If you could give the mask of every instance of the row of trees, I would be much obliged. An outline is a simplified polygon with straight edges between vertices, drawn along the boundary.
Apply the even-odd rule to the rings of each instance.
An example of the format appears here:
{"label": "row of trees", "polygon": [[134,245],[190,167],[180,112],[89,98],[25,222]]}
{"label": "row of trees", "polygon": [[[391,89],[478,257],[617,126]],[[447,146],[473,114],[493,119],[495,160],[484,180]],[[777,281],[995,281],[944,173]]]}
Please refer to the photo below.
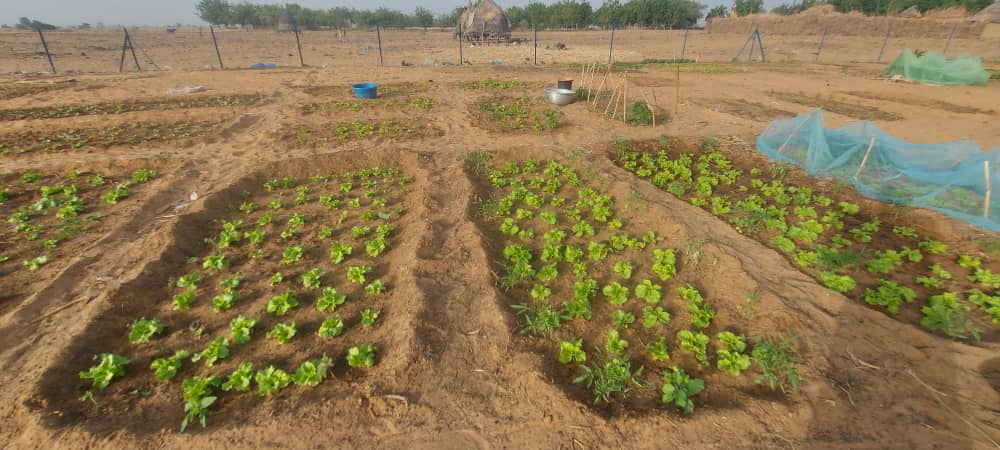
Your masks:
{"label": "row of trees", "polygon": [[511,7],[506,11],[512,25],[526,28],[534,26],[558,28],[584,27],[590,25],[608,26],[613,25],[629,25],[682,27],[692,25],[700,19],[705,6],[692,0],[628,0],[624,2],[617,0],[607,0],[595,11],[588,1],[561,0],[549,5],[535,1],[523,7]]}
{"label": "row of trees", "polygon": [[436,16],[423,7],[417,7],[412,14],[381,7],[374,10],[360,10],[343,7],[336,7],[329,9],[315,9],[303,7],[294,3],[283,5],[272,4],[232,3],[226,0],[200,0],[196,7],[197,14],[203,20],[214,25],[273,26],[278,24],[285,10],[300,28],[317,28],[321,27],[340,28],[353,24],[365,27],[379,25],[387,27],[411,27],[454,26],[464,8],[457,8],[450,14]]}
{"label": "row of trees", "polygon": [[[196,7],[199,17],[213,25],[276,26],[285,10],[301,28],[342,28],[352,24],[364,27],[379,25],[386,27],[451,27],[456,25],[465,7],[456,7],[449,13],[436,16],[426,9],[418,6],[411,14],[382,7],[372,10],[359,10],[351,8],[311,9],[293,3],[282,6],[274,4],[231,3],[227,0],[200,0]],[[595,10],[587,0],[560,0],[550,4],[532,2],[525,6],[514,6],[505,10],[513,27],[573,28],[594,25],[606,26],[613,25],[665,26],[677,28],[692,25],[702,17],[705,6],[692,0],[606,0]],[[787,15],[798,13],[820,3],[829,3],[839,12],[859,11],[869,15],[883,15],[898,12],[915,5],[922,11],[951,7],[964,7],[972,13],[992,4],[992,0],[794,0],[792,4],[784,4],[772,9],[772,13]],[[740,16],[765,12],[763,0],[735,0],[731,10]],[[706,19],[729,16],[730,9],[720,4],[707,12]]]}
{"label": "row of trees", "polygon": [[[195,7],[199,17],[209,23],[217,25],[276,26],[285,9],[298,26],[304,28],[317,28],[321,27],[342,28],[352,24],[364,27],[379,25],[386,27],[451,27],[456,25],[464,7],[456,7],[450,13],[436,16],[423,7],[418,7],[410,14],[382,7],[372,10],[360,10],[342,7],[327,9],[316,9],[306,8],[294,3],[285,5],[267,5],[247,3],[231,3],[227,0],[200,0]],[[512,25],[527,28],[534,26],[556,28],[585,27],[589,25],[628,25],[681,27],[694,24],[702,15],[704,6],[692,0],[609,0],[596,10],[585,0],[561,0],[549,5],[535,1],[523,7],[510,7],[506,11]]]}

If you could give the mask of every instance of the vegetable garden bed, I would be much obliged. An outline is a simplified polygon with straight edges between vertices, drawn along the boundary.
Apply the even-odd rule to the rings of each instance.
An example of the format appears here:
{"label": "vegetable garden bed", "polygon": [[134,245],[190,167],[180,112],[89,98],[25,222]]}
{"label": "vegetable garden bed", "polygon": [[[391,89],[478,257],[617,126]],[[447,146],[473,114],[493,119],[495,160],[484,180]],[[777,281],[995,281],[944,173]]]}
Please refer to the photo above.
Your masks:
{"label": "vegetable garden bed", "polygon": [[729,223],[743,233],[784,254],[788,261],[827,287],[908,322],[957,339],[995,339],[1000,323],[1000,273],[1000,267],[987,255],[967,244],[950,245],[951,238],[926,230],[902,213],[889,211],[892,206],[865,199],[836,184],[825,186],[805,175],[789,176],[788,167],[775,163],[767,168],[764,156],[751,157],[720,152],[714,139],[704,138],[698,147],[669,137],[657,142],[617,142],[609,155],[618,165],[674,195],[706,210]]}
{"label": "vegetable garden bed", "polygon": [[40,395],[48,399],[54,421],[85,422],[96,428],[125,429],[138,433],[240,420],[253,413],[253,408],[288,388],[305,402],[346,388],[345,382],[362,379],[368,370],[378,370],[386,356],[399,351],[399,324],[406,322],[397,313],[411,293],[397,285],[398,276],[388,257],[400,243],[400,219],[407,214],[413,178],[395,169],[340,164],[336,173],[329,173],[330,162],[317,161],[263,171],[212,197],[202,212],[184,217],[175,232],[177,244],[114,296],[113,304],[124,303],[103,313],[70,347],[64,359],[48,371],[63,382],[39,384]]}
{"label": "vegetable garden bed", "polygon": [[253,105],[262,100],[260,95],[225,95],[223,96],[204,96],[179,99],[175,98],[163,98],[126,102],[113,102],[83,105],[71,105],[29,108],[0,110],[0,121],[7,121],[31,119],[51,119],[92,115],[110,115],[141,111],[149,111],[216,107],[233,107]]}
{"label": "vegetable garden bed", "polygon": [[539,98],[525,95],[520,97],[501,95],[495,95],[490,97],[482,98],[472,107],[470,112],[477,126],[495,132],[550,132],[564,125],[563,121],[565,114],[550,107]]}
{"label": "vegetable garden bed", "polygon": [[466,158],[467,169],[476,186],[477,201],[472,214],[486,237],[501,290],[508,301],[516,333],[529,336],[521,342],[543,355],[548,375],[564,383],[571,396],[610,414],[661,411],[667,408],[690,414],[703,399],[719,399],[737,389],[767,395],[765,390],[751,388],[754,381],[783,392],[799,384],[794,338],[744,337],[739,323],[721,323],[716,316],[715,298],[702,296],[706,280],[698,279],[694,269],[701,251],[690,246],[681,251],[679,242],[623,222],[616,199],[591,185],[572,169],[556,161],[517,160],[493,161],[490,153],[472,153]]}
{"label": "vegetable garden bed", "polygon": [[372,139],[386,139],[394,141],[403,141],[441,135],[442,132],[425,119],[384,119],[382,120],[355,120],[348,122],[292,126],[288,127],[281,133],[280,140],[293,147],[314,147],[323,145],[354,141],[362,141]]}
{"label": "vegetable garden bed", "polygon": [[63,175],[30,172],[16,173],[0,176],[0,214],[5,222],[0,232],[0,280],[7,289],[0,296],[0,312],[5,312],[26,296],[40,288],[38,284],[56,276],[65,266],[65,260],[78,255],[81,250],[90,244],[86,238],[91,236],[93,231],[102,228],[104,222],[145,190],[144,184],[160,176],[158,169],[142,168],[131,172],[121,169],[111,169],[99,172],[71,170]]}
{"label": "vegetable garden bed", "polygon": [[171,123],[153,122],[136,122],[101,128],[64,129],[49,131],[33,131],[0,135],[0,155],[15,155],[34,152],[58,151],[91,147],[106,148],[121,145],[133,145],[163,142],[177,142],[181,145],[188,144],[197,138],[208,136],[219,126],[219,122],[197,122],[184,121]]}
{"label": "vegetable garden bed", "polygon": [[412,110],[416,111],[423,110],[430,110],[434,103],[433,99],[429,97],[414,97],[412,98],[395,98],[385,99],[381,98],[362,100],[344,100],[319,103],[309,103],[302,106],[302,110],[303,114],[310,114],[320,112],[344,112],[349,111],[354,112],[376,110],[389,111]]}

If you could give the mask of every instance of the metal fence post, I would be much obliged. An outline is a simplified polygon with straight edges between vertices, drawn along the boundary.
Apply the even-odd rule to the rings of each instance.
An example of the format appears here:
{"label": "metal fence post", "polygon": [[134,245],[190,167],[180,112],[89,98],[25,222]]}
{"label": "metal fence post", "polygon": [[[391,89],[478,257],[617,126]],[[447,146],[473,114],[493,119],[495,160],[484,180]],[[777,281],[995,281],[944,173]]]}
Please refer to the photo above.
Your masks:
{"label": "metal fence post", "polygon": [[376,28],[378,45],[379,55],[379,59],[380,67],[384,67],[384,63],[382,49],[382,45],[380,31],[380,25],[377,25]]}
{"label": "metal fence post", "polygon": [[876,62],[880,62],[883,55],[892,30],[892,24],[890,21],[884,39],[883,43],[882,45]]}
{"label": "metal fence post", "polygon": [[822,51],[825,39],[825,36],[827,31],[827,27],[825,26],[821,33],[820,39],[818,45],[816,55],[815,62],[818,62]]}
{"label": "metal fence post", "polygon": [[683,39],[682,50],[680,57],[681,60],[685,60],[686,46],[688,38],[689,26],[689,25],[685,24],[685,30]]}
{"label": "metal fence post", "polygon": [[948,37],[942,53],[946,55],[950,46],[950,44],[959,24],[956,22],[953,26],[953,27]]}
{"label": "metal fence post", "polygon": [[612,60],[613,52],[614,41],[615,31],[615,26],[613,23],[611,26],[611,33],[609,50],[608,65],[612,64],[613,58]]}
{"label": "metal fence post", "polygon": [[538,43],[537,24],[535,24],[533,28],[534,30],[534,57],[533,64],[537,66],[537,59]]}
{"label": "metal fence post", "polygon": [[214,32],[214,28],[210,25],[210,30],[213,46],[217,55],[217,58],[220,66],[220,70],[224,68],[223,63],[219,49],[217,43],[216,36]]}
{"label": "metal fence post", "polygon": [[45,53],[51,68],[53,74],[57,73],[54,65],[53,60],[46,43],[41,27],[35,27],[43,46],[43,49]]}

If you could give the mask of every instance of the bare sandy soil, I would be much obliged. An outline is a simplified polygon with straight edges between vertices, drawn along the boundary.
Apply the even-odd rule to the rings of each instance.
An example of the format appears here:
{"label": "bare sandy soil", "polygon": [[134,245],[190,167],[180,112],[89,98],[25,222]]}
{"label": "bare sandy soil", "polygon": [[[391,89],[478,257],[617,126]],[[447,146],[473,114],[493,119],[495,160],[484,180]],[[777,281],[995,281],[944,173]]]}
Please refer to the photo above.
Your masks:
{"label": "bare sandy soil", "polygon": [[[185,70],[219,68],[208,28],[182,28],[171,34],[159,29],[130,30],[131,36],[159,67]],[[123,35],[121,31],[50,32],[46,37],[58,71],[115,72],[119,67]],[[228,68],[245,68],[256,63],[270,63],[282,66],[300,66],[293,34],[268,31],[216,30],[217,38],[224,66]],[[351,31],[339,38],[330,31],[306,31],[300,34],[305,65],[317,67],[376,67],[379,63],[377,35],[373,32]],[[458,63],[459,47],[448,31],[383,30],[382,34],[383,62],[387,66]],[[608,61],[610,31],[560,32],[539,31],[538,64],[558,64]],[[665,59],[680,57],[684,43],[684,30],[619,30],[615,32],[614,61],[638,61],[646,58]],[[0,32],[0,73],[48,71],[49,67],[36,33]],[[708,62],[729,62],[744,44],[750,31],[748,26],[745,33],[725,34],[694,30],[689,32],[685,58]],[[878,58],[882,42],[881,36],[840,36],[830,32],[825,39],[820,62],[835,63],[874,62]],[[771,35],[763,28],[765,55],[772,62],[815,62],[820,33],[796,35]],[[519,46],[465,47],[461,56],[471,64],[525,65],[533,62],[535,56],[530,42]],[[881,61],[887,64],[904,48],[931,50],[944,49],[946,38],[934,35],[903,35],[890,38]],[[951,43],[947,54],[969,53],[994,64],[1000,62],[1000,39],[956,38]],[[142,53],[138,51],[139,65],[149,71],[153,68]],[[531,40],[531,33],[515,32],[513,36]],[[125,70],[135,70],[129,53]],[[556,50],[556,43],[565,44],[566,49]]]}
{"label": "bare sandy soil", "polygon": [[[1000,87],[929,87],[877,79],[879,64],[703,64],[684,66],[679,81],[673,68],[643,68],[628,75],[634,87],[645,87],[672,120],[654,127],[633,127],[605,118],[579,103],[562,108],[564,124],[552,132],[500,133],[475,126],[469,110],[489,92],[456,88],[457,82],[488,79],[525,80],[532,96],[559,77],[580,75],[560,66],[511,67],[531,49],[502,49],[505,65],[487,65],[497,49],[465,49],[472,67],[397,67],[402,56],[390,51],[386,69],[377,69],[368,36],[357,32],[323,50],[314,43],[322,33],[305,33],[307,63],[323,68],[71,75],[75,81],[23,96],[3,95],[3,110],[163,98],[167,89],[203,84],[210,92],[196,95],[260,94],[261,102],[230,107],[176,109],[3,122],[0,143],[34,132],[105,127],[136,122],[212,121],[219,124],[209,135],[189,139],[0,154],[0,171],[5,186],[27,171],[59,175],[74,169],[126,175],[137,167],[157,167],[164,175],[136,190],[68,251],[29,277],[16,262],[0,267],[0,303],[0,440],[2,448],[217,448],[221,447],[538,448],[774,448],[990,448],[1000,439],[1000,345],[994,332],[975,345],[946,339],[823,288],[777,253],[707,213],[616,167],[607,147],[617,137],[647,141],[668,134],[688,139],[716,135],[729,155],[750,162],[753,138],[775,119],[808,111],[816,101],[827,105],[829,125],[840,126],[865,116],[899,138],[922,143],[972,138],[988,149],[1000,145]],[[788,395],[772,393],[744,377],[734,382],[715,370],[700,373],[708,386],[695,414],[686,418],[662,406],[627,410],[590,407],[581,388],[552,369],[552,355],[538,350],[544,340],[514,334],[521,320],[510,311],[511,296],[496,285],[497,240],[474,214],[484,184],[463,162],[471,151],[496,150],[495,159],[556,159],[589,176],[622,205],[637,195],[648,205],[622,214],[629,227],[654,230],[674,249],[699,240],[706,264],[680,267],[681,281],[698,281],[718,313],[718,320],[754,337],[788,329],[800,336],[802,387]],[[142,314],[167,316],[169,340],[184,339],[194,314],[168,312],[166,279],[187,267],[187,258],[210,252],[203,240],[247,198],[265,198],[260,183],[276,177],[338,173],[374,165],[391,166],[414,178],[411,193],[394,200],[401,213],[392,247],[376,268],[392,288],[382,303],[386,320],[364,336],[385,349],[374,368],[361,372],[335,364],[334,377],[315,389],[290,388],[270,398],[228,393],[206,429],[176,432],[183,414],[179,382],[158,385],[147,370],[150,350],[135,350],[125,342],[126,324]],[[427,132],[304,145],[289,136],[298,130],[373,119],[427,121]],[[380,100],[432,98],[433,107],[305,112],[303,104],[347,99],[349,83],[370,80],[397,89]],[[997,261],[976,248],[997,237],[923,210],[900,219],[955,246],[978,254],[998,273]],[[86,386],[76,375],[91,365],[90,355],[106,351],[134,354],[137,364],[91,402],[78,400]],[[151,34],[136,36],[161,65],[197,70],[213,62],[200,42],[208,37],[177,33],[190,44],[172,49]],[[93,41],[53,33],[54,49],[73,41],[78,71],[104,71],[115,57],[113,37],[92,33]],[[570,51],[540,53],[545,63],[599,59],[599,34],[566,34]],[[3,33],[0,39],[20,56],[0,56],[2,71],[45,69],[26,36]],[[650,35],[624,34],[619,59],[674,56]],[[291,65],[296,58],[273,46],[256,54],[224,50],[234,67],[260,61]],[[690,50],[703,59],[723,59],[729,44],[708,46],[717,36],[697,35]],[[857,39],[834,59],[864,61],[875,48]],[[301,360],[298,350],[272,347],[253,356],[283,362]],[[453,59],[458,48],[428,48],[410,61]],[[341,357],[345,349],[310,339],[302,350],[311,355],[327,351]],[[10,79],[0,93],[53,81]],[[760,292],[756,313],[746,318],[744,292]],[[274,35],[223,32],[223,43]],[[182,376],[210,373],[204,366],[186,365]],[[206,331],[214,334],[226,325],[208,318]],[[574,50],[583,39],[593,39],[594,49]],[[677,32],[663,32],[676,44]],[[0,206],[4,218],[15,212]]]}

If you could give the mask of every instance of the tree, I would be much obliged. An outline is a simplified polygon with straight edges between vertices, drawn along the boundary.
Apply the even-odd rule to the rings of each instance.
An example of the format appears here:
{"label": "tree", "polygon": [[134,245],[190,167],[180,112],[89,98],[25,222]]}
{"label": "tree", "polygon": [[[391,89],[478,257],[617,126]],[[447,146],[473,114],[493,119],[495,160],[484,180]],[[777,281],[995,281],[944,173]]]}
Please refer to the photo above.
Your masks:
{"label": "tree", "polygon": [[434,16],[428,9],[418,6],[414,12],[415,25],[425,28],[425,29],[433,25],[434,20]]}
{"label": "tree", "polygon": [[213,25],[224,24],[230,23],[231,12],[229,3],[225,0],[201,0],[196,6],[197,14],[201,19]]}
{"label": "tree", "polygon": [[53,25],[41,22],[37,20],[32,20],[26,17],[21,17],[18,24],[14,25],[17,29],[26,30],[33,30],[40,29],[44,31],[49,30],[54,30],[57,28]]}
{"label": "tree", "polygon": [[738,16],[743,16],[751,14],[764,12],[763,4],[763,0],[735,0],[733,10]]}
{"label": "tree", "polygon": [[705,17],[706,21],[710,19],[717,17],[722,18],[728,17],[729,12],[726,6],[722,5],[718,5],[710,10]]}

